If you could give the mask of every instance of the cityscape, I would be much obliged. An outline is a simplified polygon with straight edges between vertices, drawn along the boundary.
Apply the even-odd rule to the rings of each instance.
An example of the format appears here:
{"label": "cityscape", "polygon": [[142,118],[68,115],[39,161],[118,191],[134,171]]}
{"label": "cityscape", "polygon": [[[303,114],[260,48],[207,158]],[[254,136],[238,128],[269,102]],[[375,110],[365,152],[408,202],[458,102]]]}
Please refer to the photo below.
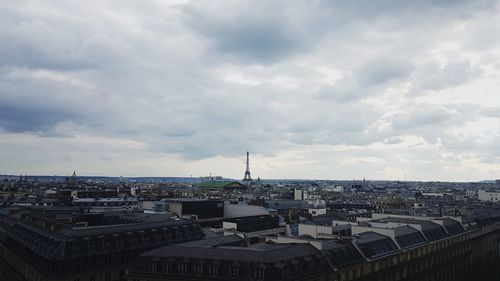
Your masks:
{"label": "cityscape", "polygon": [[24,0],[0,2],[0,281],[484,281],[500,281],[500,35],[500,1],[296,0],[161,0],[90,0],[82,2],[51,0]]}
{"label": "cityscape", "polygon": [[317,180],[273,180],[253,179],[251,175],[250,155],[247,151],[245,168],[241,179],[230,179],[213,175],[196,178],[171,178],[79,177],[75,172],[69,177],[45,176],[0,176],[1,276],[3,280],[239,280],[473,280],[484,273],[481,266],[498,260],[500,246],[500,180],[477,182],[416,182],[355,180],[351,181]]}

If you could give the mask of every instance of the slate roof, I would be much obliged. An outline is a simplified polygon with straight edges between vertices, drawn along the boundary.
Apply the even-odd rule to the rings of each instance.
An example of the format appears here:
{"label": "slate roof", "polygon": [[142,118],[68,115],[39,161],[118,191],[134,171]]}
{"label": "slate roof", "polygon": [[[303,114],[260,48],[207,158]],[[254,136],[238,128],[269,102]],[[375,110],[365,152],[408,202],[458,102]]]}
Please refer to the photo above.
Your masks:
{"label": "slate roof", "polygon": [[449,218],[444,218],[443,221],[443,225],[449,235],[454,235],[462,233],[466,232],[465,231],[465,230],[461,224],[457,221]]}
{"label": "slate roof", "polygon": [[246,188],[246,186],[236,181],[207,181],[199,184],[198,186],[204,188],[227,188],[231,187]]}
{"label": "slate roof", "polygon": [[245,240],[239,236],[235,234],[231,235],[225,235],[209,237],[199,240],[198,240],[187,242],[177,244],[177,245],[182,246],[197,247],[210,246],[212,247],[217,246],[230,245],[242,243]]}
{"label": "slate roof", "polygon": [[403,249],[407,249],[415,247],[425,243],[427,243],[427,241],[420,231],[409,226],[402,226],[394,228],[395,234],[395,238],[399,246]]}
{"label": "slate roof", "polygon": [[[94,238],[102,236],[109,236],[113,234],[124,234],[130,232],[135,232],[166,229],[177,229],[182,230],[182,236],[176,237],[176,242],[187,241],[203,237],[203,234],[198,224],[188,220],[168,220],[148,222],[142,222],[126,223],[115,225],[106,225],[86,227],[71,227],[61,224],[57,230],[52,230],[32,222],[28,221],[22,219],[22,214],[26,214],[30,212],[29,210],[19,210],[10,216],[5,209],[0,211],[0,241],[7,245],[13,245],[13,243],[17,243],[26,247],[34,254],[47,259],[60,259],[65,258],[69,255],[86,255],[91,253],[82,252],[79,247],[74,251],[68,252],[68,242],[73,240],[78,241],[85,237]],[[165,245],[169,241],[154,241],[158,246]],[[143,243],[132,247],[149,247],[150,243]],[[185,237],[184,233],[192,234]],[[118,246],[115,250],[119,250]]]}
{"label": "slate roof", "polygon": [[179,245],[165,246],[142,254],[142,256],[180,258],[186,258],[199,260],[207,259],[226,260],[240,262],[271,263],[279,262],[290,259],[317,254],[318,250],[309,244],[288,244],[266,243],[254,244],[248,247],[222,246],[217,247],[205,246],[191,246]]}
{"label": "slate roof", "polygon": [[376,258],[391,254],[400,251],[392,239],[387,236],[377,233],[369,231],[371,232],[364,232],[353,236],[353,241],[358,247],[365,257],[370,258]]}
{"label": "slate roof", "polygon": [[390,217],[384,219],[378,220],[385,222],[394,222],[408,224],[415,224],[421,226],[421,230],[428,241],[434,241],[439,240],[445,238],[449,236],[443,227],[440,225],[431,221],[425,220],[421,220],[405,218]]}
{"label": "slate roof", "polygon": [[198,260],[212,260],[238,262],[271,263],[288,262],[308,256],[327,256],[333,264],[337,266],[355,262],[363,261],[362,257],[349,241],[346,243],[339,243],[333,240],[326,240],[322,241],[322,253],[313,246],[308,243],[278,243],[270,242],[253,244],[248,247],[229,246],[203,245],[203,240],[166,246],[146,252],[141,255],[142,258],[162,258],[173,259],[180,258]]}

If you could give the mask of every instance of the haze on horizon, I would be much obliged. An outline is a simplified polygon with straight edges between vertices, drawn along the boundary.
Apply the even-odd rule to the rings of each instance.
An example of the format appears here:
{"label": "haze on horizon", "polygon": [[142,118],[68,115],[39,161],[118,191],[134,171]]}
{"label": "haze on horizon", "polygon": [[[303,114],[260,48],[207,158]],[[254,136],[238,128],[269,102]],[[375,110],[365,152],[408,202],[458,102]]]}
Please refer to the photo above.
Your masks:
{"label": "haze on horizon", "polygon": [[500,178],[500,5],[498,1],[390,1],[116,1],[22,1],[0,2],[0,174],[70,175],[75,170],[82,175],[139,176],[202,176],[211,174],[234,178],[243,178],[246,150],[250,151],[252,176],[258,178],[350,179],[354,178],[423,180],[468,181]]}

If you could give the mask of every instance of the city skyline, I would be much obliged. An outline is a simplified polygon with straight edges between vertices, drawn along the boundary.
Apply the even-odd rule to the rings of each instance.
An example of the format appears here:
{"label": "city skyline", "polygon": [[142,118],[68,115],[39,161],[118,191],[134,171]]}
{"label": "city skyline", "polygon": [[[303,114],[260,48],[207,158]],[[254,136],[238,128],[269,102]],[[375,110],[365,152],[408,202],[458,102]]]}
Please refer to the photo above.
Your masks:
{"label": "city skyline", "polygon": [[240,180],[245,172],[245,152],[249,149],[252,178],[359,179],[430,181],[480,181],[500,178],[500,37],[495,36],[500,24],[499,1],[421,1],[404,4],[398,1],[299,1],[292,3],[281,1],[118,1],[75,3],[56,1],[20,1],[0,4],[0,127],[0,174],[69,175],[75,170],[79,175],[115,176],[205,176],[210,173]]}

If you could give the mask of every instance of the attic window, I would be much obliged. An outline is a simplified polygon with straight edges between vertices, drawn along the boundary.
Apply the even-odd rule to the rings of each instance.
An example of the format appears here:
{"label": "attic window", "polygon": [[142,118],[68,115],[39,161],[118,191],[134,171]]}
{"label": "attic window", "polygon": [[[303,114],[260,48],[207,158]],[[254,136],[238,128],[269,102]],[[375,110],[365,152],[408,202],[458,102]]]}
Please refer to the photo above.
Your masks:
{"label": "attic window", "polygon": [[258,268],[254,269],[254,279],[257,280],[264,280],[264,272],[265,272],[264,268]]}
{"label": "attic window", "polygon": [[214,276],[216,276],[218,273],[219,266],[217,265],[210,265],[209,268],[209,275]]}
{"label": "attic window", "polygon": [[172,269],[172,263],[170,262],[165,262],[164,265],[164,272],[167,273],[171,273]]}

